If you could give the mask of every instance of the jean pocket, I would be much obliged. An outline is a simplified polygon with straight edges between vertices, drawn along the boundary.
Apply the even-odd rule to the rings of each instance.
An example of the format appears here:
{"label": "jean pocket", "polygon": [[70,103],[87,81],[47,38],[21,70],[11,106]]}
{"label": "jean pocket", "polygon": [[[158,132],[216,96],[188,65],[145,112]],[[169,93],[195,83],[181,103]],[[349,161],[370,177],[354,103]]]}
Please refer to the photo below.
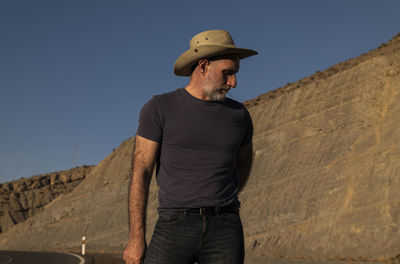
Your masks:
{"label": "jean pocket", "polygon": [[241,227],[242,225],[242,223],[240,217],[238,213],[229,213],[225,214],[222,214],[221,217],[222,222],[224,222],[226,224],[237,227]]}
{"label": "jean pocket", "polygon": [[181,214],[163,214],[159,216],[158,222],[161,224],[173,225],[177,223],[185,216]]}

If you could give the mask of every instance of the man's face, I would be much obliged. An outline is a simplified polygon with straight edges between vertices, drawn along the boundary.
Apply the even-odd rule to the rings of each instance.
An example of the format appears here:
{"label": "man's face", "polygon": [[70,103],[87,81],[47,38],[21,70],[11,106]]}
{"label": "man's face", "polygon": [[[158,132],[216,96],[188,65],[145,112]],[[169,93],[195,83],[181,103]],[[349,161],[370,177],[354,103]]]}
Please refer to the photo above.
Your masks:
{"label": "man's face", "polygon": [[223,101],[225,98],[227,93],[231,88],[235,88],[237,82],[235,74],[239,71],[239,60],[238,56],[234,56],[231,58],[226,58],[218,60],[213,61],[209,61],[208,71],[206,77],[203,82],[203,92],[207,95],[207,99],[211,101]]}

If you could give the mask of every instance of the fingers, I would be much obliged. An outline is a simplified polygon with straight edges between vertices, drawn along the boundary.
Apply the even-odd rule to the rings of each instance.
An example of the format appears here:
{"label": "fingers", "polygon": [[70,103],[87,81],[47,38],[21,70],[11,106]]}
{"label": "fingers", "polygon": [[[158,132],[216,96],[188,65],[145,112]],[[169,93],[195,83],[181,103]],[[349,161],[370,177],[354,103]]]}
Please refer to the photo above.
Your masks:
{"label": "fingers", "polygon": [[124,255],[124,260],[126,263],[127,264],[134,264],[134,260],[132,255],[128,254],[131,253],[127,250],[125,250]]}
{"label": "fingers", "polygon": [[140,264],[144,263],[143,260],[136,260],[136,261],[132,258],[128,258],[128,260],[125,260],[126,264]]}
{"label": "fingers", "polygon": [[134,256],[133,252],[126,251],[124,252],[124,256],[123,258],[126,263],[127,264],[142,264],[143,262],[143,258],[135,256]]}
{"label": "fingers", "polygon": [[140,240],[134,240],[129,242],[124,251],[123,257],[126,264],[140,264],[144,262],[144,258],[146,249],[146,245],[144,241]]}

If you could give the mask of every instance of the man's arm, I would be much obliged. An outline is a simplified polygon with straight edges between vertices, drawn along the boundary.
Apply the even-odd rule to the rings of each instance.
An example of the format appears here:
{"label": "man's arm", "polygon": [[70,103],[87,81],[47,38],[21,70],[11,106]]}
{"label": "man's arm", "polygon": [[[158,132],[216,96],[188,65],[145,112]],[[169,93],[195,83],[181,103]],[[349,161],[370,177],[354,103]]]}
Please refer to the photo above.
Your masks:
{"label": "man's arm", "polygon": [[240,147],[238,152],[237,157],[236,167],[238,175],[238,191],[241,192],[243,188],[246,184],[247,183],[250,172],[252,165],[253,158],[252,153],[252,143],[249,144],[241,147]]}
{"label": "man's arm", "polygon": [[146,251],[145,232],[145,216],[150,182],[159,147],[158,143],[136,135],[135,147],[133,161],[133,172],[129,192],[129,241],[124,252],[124,259],[127,264],[139,264],[143,259]]}

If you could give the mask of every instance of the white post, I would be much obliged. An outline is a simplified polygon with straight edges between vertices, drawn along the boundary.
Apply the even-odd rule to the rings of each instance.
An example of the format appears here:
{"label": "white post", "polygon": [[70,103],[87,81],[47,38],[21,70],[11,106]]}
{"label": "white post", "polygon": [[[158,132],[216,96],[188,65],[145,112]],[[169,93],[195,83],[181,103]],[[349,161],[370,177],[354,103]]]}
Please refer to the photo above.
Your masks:
{"label": "white post", "polygon": [[85,255],[85,248],[86,238],[84,235],[82,238],[82,255]]}

